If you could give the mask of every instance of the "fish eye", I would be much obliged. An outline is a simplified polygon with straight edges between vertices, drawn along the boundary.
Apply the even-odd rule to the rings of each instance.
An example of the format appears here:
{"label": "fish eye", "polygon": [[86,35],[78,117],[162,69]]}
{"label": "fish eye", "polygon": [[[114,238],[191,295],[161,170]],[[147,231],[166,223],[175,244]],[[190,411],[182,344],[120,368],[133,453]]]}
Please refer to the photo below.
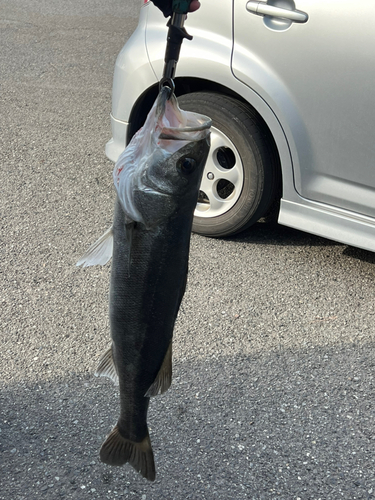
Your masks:
{"label": "fish eye", "polygon": [[185,157],[180,161],[180,165],[179,165],[182,172],[182,173],[186,174],[190,174],[191,173],[195,170],[196,166],[197,165],[195,160],[191,158]]}

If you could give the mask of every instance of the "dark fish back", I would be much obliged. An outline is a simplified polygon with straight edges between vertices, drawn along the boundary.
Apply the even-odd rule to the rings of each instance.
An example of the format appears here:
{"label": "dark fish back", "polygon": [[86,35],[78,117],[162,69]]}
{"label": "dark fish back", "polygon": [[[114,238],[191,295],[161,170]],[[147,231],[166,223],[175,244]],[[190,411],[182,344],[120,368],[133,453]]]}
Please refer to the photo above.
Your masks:
{"label": "dark fish back", "polygon": [[125,225],[125,215],[118,200],[116,204],[113,230],[114,234],[113,262],[111,276],[110,301],[110,318],[115,362],[118,370],[121,398],[121,415],[119,421],[119,426],[124,437],[138,441],[144,439],[145,435],[148,399],[145,395],[157,376],[172,340],[174,324],[186,285],[192,214],[184,214],[171,218],[153,229],[147,229],[141,224],[137,224],[132,231],[131,246],[126,236]]}

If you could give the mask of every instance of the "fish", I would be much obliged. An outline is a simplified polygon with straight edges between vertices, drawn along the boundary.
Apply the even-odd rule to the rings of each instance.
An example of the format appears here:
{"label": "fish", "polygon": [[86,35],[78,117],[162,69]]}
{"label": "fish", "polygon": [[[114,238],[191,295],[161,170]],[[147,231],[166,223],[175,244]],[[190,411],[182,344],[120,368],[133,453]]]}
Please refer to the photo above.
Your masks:
{"label": "fish", "polygon": [[192,222],[202,176],[210,145],[210,117],[180,110],[176,96],[163,86],[142,128],[135,135],[115,165],[113,177],[117,193],[112,227],[95,243],[76,264],[83,266],[105,264],[112,257],[109,306],[111,345],[100,359],[96,375],[109,377],[120,388],[120,414],[117,423],[102,445],[100,452],[101,461],[110,465],[120,466],[128,463],[145,478],[151,481],[155,479],[155,462],[147,422],[147,415],[150,398],[163,393],[170,387],[172,379],[172,342],[174,326],[186,286]]}

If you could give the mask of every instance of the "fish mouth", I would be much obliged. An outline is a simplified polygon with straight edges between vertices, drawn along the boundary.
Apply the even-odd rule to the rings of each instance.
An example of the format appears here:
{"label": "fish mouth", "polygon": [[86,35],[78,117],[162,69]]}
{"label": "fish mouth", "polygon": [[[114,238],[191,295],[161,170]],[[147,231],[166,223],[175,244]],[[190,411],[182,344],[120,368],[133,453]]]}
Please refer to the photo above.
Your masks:
{"label": "fish mouth", "polygon": [[183,112],[190,115],[196,115],[193,117],[188,117],[197,121],[198,119],[204,121],[202,124],[189,127],[176,127],[170,128],[164,127],[161,131],[159,135],[160,140],[176,140],[191,142],[196,142],[201,140],[205,138],[210,132],[210,128],[212,124],[212,120],[208,117],[196,113],[190,112]]}
{"label": "fish mouth", "polygon": [[159,140],[179,140],[192,142],[193,141],[198,141],[206,137],[210,132],[210,128],[212,124],[212,120],[205,115],[193,112],[181,110],[178,104],[178,101],[174,93],[170,94],[167,88],[163,87],[159,93],[157,111],[158,109],[158,127],[160,131],[159,136]]}
{"label": "fish mouth", "polygon": [[[198,141],[205,137],[208,134],[193,134],[196,132],[204,132],[209,130],[212,124],[212,120],[206,116],[207,119],[205,123],[200,126],[192,127],[179,128],[167,129],[163,129],[159,136],[159,139],[164,140],[177,140]],[[199,115],[200,118],[204,115]]]}

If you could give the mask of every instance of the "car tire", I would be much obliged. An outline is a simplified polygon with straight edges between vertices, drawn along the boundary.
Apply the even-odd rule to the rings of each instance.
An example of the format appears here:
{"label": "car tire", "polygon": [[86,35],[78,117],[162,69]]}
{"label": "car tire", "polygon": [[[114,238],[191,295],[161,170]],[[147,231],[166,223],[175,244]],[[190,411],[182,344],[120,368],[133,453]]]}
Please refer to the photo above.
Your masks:
{"label": "car tire", "polygon": [[178,97],[181,109],[198,112],[212,118],[211,146],[202,181],[197,207],[194,215],[193,232],[210,237],[222,237],[238,233],[249,227],[263,217],[267,216],[271,207],[275,207],[280,196],[280,166],[276,146],[269,130],[260,116],[255,110],[238,100],[218,93],[196,92]]}

